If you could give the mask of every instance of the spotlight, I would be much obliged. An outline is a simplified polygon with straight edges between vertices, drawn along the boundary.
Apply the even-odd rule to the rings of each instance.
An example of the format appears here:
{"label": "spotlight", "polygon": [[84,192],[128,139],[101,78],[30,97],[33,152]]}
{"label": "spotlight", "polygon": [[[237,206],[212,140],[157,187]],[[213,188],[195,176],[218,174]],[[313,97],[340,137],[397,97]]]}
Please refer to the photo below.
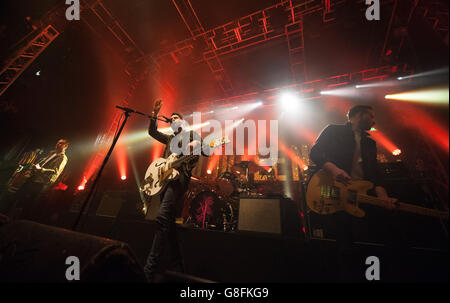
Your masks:
{"label": "spotlight", "polygon": [[291,93],[285,93],[281,95],[280,101],[283,108],[283,109],[288,110],[289,113],[295,113],[299,106],[299,98],[293,94]]}
{"label": "spotlight", "polygon": [[77,189],[79,190],[77,191],[82,191],[86,188],[82,185],[81,185],[80,186],[79,185]]}
{"label": "spotlight", "polygon": [[207,174],[209,174],[209,176],[212,172],[209,168],[207,171]]}
{"label": "spotlight", "polygon": [[439,87],[437,88],[428,88],[411,91],[404,92],[395,94],[386,95],[384,99],[412,102],[430,103],[441,104],[449,104],[449,91],[448,87]]}
{"label": "spotlight", "polygon": [[399,80],[399,81],[404,79],[402,78],[404,77],[398,77],[397,80]]}
{"label": "spotlight", "polygon": [[35,73],[36,76],[40,76],[41,72],[40,70]]}
{"label": "spotlight", "polygon": [[396,149],[391,153],[395,156],[397,156],[401,154],[401,150],[400,149]]}
{"label": "spotlight", "polygon": [[125,180],[128,178],[124,175],[122,175],[121,178],[121,180]]}

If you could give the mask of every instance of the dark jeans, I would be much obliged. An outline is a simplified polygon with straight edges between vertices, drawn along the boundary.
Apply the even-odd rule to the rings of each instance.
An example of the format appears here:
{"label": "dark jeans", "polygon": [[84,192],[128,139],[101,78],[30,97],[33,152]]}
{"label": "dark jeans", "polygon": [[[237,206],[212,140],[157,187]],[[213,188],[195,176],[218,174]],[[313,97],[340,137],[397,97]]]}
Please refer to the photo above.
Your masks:
{"label": "dark jeans", "polygon": [[[151,282],[155,276],[155,274],[164,272],[166,267],[179,271],[183,271],[183,263],[176,232],[176,227],[175,220],[177,212],[181,206],[183,195],[187,188],[187,186],[177,180],[170,182],[166,189],[161,195],[161,201],[157,217],[156,216],[157,228],[154,237],[152,247],[147,259],[144,269],[147,279]],[[168,257],[168,265],[167,267],[164,263],[163,257]]]}
{"label": "dark jeans", "polygon": [[15,208],[19,206],[22,207],[22,212],[21,219],[34,219],[38,217],[37,213],[39,209],[37,205],[42,194],[46,190],[46,186],[43,184],[34,182],[30,179],[24,183],[20,189],[15,193],[13,193],[6,191],[2,199],[0,212],[1,212],[7,215],[12,215]]}

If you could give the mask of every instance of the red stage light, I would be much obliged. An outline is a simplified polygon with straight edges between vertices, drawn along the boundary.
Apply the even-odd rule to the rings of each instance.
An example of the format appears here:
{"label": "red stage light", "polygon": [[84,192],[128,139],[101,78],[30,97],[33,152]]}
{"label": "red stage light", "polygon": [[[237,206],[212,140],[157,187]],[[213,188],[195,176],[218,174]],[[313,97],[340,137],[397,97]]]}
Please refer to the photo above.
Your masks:
{"label": "red stage light", "polygon": [[82,191],[86,188],[82,185],[80,185],[80,187],[79,185],[77,189],[80,191]]}
{"label": "red stage light", "polygon": [[121,180],[125,180],[128,178],[124,175],[122,175],[121,178]]}

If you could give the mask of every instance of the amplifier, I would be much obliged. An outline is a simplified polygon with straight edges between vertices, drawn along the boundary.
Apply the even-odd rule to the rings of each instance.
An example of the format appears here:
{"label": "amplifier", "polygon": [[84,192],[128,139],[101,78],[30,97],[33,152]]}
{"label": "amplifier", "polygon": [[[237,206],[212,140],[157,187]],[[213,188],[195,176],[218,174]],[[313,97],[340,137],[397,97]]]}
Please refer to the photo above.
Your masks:
{"label": "amplifier", "polygon": [[239,205],[238,230],[243,231],[266,233],[288,236],[300,236],[303,227],[300,220],[295,202],[289,199],[281,198],[240,198]]}

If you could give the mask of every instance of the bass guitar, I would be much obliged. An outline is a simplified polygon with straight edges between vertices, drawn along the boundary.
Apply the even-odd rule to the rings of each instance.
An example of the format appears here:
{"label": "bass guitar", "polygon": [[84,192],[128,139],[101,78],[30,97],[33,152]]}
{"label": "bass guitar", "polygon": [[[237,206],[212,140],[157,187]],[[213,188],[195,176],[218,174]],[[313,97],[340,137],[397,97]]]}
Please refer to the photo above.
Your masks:
{"label": "bass guitar", "polygon": [[[340,211],[344,211],[355,217],[365,217],[365,212],[358,206],[361,204],[368,204],[378,206],[385,208],[389,208],[389,202],[382,199],[370,196],[366,194],[367,190],[373,188],[373,184],[368,181],[353,181],[347,186],[339,182],[335,182],[332,177],[325,170],[320,170],[313,175],[307,187],[306,200],[308,207],[313,211],[319,214],[326,215],[332,214]],[[435,217],[448,220],[449,213],[447,212],[422,207],[406,203],[399,202],[395,204],[394,210],[402,211],[429,216]]]}

